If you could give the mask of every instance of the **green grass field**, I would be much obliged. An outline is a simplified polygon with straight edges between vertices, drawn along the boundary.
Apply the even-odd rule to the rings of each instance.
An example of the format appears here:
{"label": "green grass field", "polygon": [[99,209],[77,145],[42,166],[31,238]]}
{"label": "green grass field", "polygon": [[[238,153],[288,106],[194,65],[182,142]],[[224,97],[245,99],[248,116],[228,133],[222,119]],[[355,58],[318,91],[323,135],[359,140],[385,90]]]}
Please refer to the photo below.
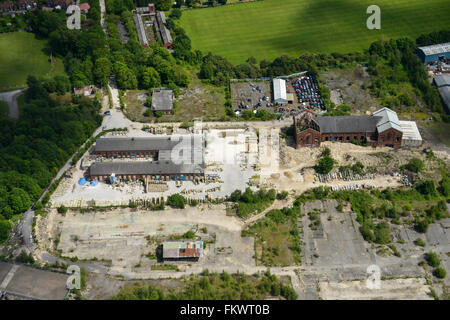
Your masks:
{"label": "green grass field", "polygon": [[63,62],[57,58],[52,72],[51,69],[50,57],[44,51],[46,44],[46,40],[37,40],[33,33],[19,32],[14,33],[0,34],[0,88],[20,85],[26,85],[26,79],[29,74],[40,76],[50,74],[60,74],[64,72]]}
{"label": "green grass field", "polygon": [[[295,57],[304,52],[321,53],[363,51],[375,40],[405,37],[415,38],[421,34],[450,28],[450,0],[379,0],[375,2],[371,0],[264,0],[259,2],[245,3],[220,7],[184,11],[180,23],[191,39],[194,48],[206,53],[210,51],[228,58],[233,63],[243,62],[252,55],[259,60],[266,59],[273,59],[285,53]],[[366,21],[369,16],[366,12],[367,6],[377,4],[381,9],[381,30],[367,30]]]}

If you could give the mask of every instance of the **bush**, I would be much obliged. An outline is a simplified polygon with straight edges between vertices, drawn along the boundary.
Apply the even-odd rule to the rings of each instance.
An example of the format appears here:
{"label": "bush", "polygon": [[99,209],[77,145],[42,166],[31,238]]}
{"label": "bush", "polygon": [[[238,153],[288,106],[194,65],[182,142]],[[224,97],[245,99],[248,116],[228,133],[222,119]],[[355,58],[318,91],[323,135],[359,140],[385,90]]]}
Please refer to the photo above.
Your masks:
{"label": "bush", "polygon": [[429,265],[435,268],[439,267],[441,261],[440,260],[438,256],[435,252],[429,251],[431,252],[426,253],[425,255],[425,259]]}
{"label": "bush", "polygon": [[435,269],[433,273],[437,278],[444,279],[446,276],[446,270],[444,268],[440,267],[440,268]]}
{"label": "bush", "polygon": [[183,235],[184,238],[187,239],[191,239],[195,238],[195,232],[191,230],[188,231],[184,234]]}
{"label": "bush", "polygon": [[426,246],[426,244],[421,238],[417,238],[414,242],[416,245],[424,247]]}
{"label": "bush", "polygon": [[416,219],[414,226],[414,228],[417,232],[422,233],[426,233],[428,229],[429,225],[429,223],[427,219],[425,218],[421,219]]}
{"label": "bush", "polygon": [[185,206],[187,202],[186,198],[183,196],[179,194],[174,194],[168,197],[168,204],[173,207],[183,209]]}
{"label": "bush", "polygon": [[6,220],[0,220],[0,243],[1,243],[7,240],[9,237],[10,223]]}
{"label": "bush", "polygon": [[230,201],[235,202],[239,201],[241,198],[242,194],[241,190],[236,190],[232,192],[230,196]]}
{"label": "bush", "polygon": [[359,161],[355,163],[352,167],[352,171],[357,174],[362,175],[364,174],[364,165]]}
{"label": "bush", "polygon": [[334,160],[332,157],[328,156],[325,156],[320,159],[319,158],[318,164],[315,168],[316,172],[320,174],[328,174],[333,168],[334,164]]}
{"label": "bush", "polygon": [[371,242],[375,241],[375,236],[372,230],[368,224],[364,224],[359,228],[361,233],[363,237],[366,241]]}
{"label": "bush", "polygon": [[281,192],[277,194],[277,199],[282,200],[287,198],[289,194],[288,192],[284,190],[284,191]]}
{"label": "bush", "polygon": [[57,209],[58,213],[63,214],[63,215],[67,213],[68,209],[68,208],[63,205],[62,205]]}
{"label": "bush", "polygon": [[424,167],[424,165],[423,161],[417,158],[412,158],[405,167],[407,169],[410,171],[417,173],[421,171]]}
{"label": "bush", "polygon": [[386,222],[381,222],[376,226],[375,230],[374,235],[375,233],[375,242],[379,244],[387,244],[391,242],[392,240],[390,235],[390,231],[389,226]]}
{"label": "bush", "polygon": [[421,194],[426,195],[432,195],[430,196],[436,195],[436,189],[433,181],[431,180],[427,180],[425,181],[424,181],[415,185],[416,190],[420,192]]}
{"label": "bush", "polygon": [[170,17],[173,19],[180,19],[182,15],[182,11],[180,9],[176,8],[175,8],[173,9],[172,9]]}
{"label": "bush", "polygon": [[27,254],[23,249],[16,259],[16,261],[28,264],[33,264],[35,261],[31,253]]}

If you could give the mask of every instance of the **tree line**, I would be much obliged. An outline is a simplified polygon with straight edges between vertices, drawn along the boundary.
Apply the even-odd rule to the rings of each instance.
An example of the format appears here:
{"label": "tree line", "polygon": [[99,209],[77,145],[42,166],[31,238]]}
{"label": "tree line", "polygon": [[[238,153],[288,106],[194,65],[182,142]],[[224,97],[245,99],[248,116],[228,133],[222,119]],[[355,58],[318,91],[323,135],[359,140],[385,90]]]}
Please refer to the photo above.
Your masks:
{"label": "tree line", "polygon": [[98,113],[101,105],[95,100],[91,100],[85,97],[75,97],[70,101],[63,103],[52,97],[53,88],[49,83],[59,83],[59,79],[38,79],[29,75],[27,82],[28,88],[23,101],[20,105],[20,118],[16,120],[9,118],[0,118],[0,218],[1,222],[0,231],[0,241],[7,238],[9,227],[8,221],[15,215],[26,211],[48,185],[60,168],[101,123],[102,118]]}

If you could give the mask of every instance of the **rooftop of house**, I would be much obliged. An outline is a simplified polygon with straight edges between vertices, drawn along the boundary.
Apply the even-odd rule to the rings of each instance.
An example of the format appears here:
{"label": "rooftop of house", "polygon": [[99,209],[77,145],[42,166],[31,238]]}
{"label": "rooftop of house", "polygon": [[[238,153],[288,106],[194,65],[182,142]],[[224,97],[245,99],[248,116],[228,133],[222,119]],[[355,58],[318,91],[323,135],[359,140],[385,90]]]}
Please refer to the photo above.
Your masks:
{"label": "rooftop of house", "polygon": [[89,10],[90,8],[90,7],[89,3],[83,3],[79,5],[80,10]]}

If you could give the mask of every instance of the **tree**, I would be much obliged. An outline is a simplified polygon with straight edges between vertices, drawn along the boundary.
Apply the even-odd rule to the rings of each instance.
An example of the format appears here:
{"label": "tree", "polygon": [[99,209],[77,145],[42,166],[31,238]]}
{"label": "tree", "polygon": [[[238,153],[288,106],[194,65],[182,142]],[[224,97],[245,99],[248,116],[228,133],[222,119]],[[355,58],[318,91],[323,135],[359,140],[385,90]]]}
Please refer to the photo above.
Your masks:
{"label": "tree", "polygon": [[166,11],[170,10],[170,9],[174,3],[174,0],[155,0],[154,2],[156,6],[156,8],[160,11]]}
{"label": "tree", "polygon": [[426,195],[431,195],[431,196],[436,194],[436,189],[433,181],[431,180],[427,180],[417,184],[415,187],[421,194]]}
{"label": "tree", "polygon": [[67,213],[68,209],[68,208],[63,205],[59,206],[61,207],[58,207],[57,211],[59,212],[57,213],[63,214],[63,215]]}
{"label": "tree", "polygon": [[111,63],[108,58],[103,57],[101,58],[100,58],[95,61],[93,73],[95,81],[102,86],[106,86],[108,82],[110,74],[111,74]]}
{"label": "tree", "polygon": [[183,196],[179,194],[174,194],[168,197],[168,204],[173,207],[183,209],[185,206],[187,202],[186,198]]}
{"label": "tree", "polygon": [[14,213],[15,214],[20,213],[25,211],[31,206],[32,202],[27,192],[20,188],[13,188],[10,194],[9,199],[9,204]]}
{"label": "tree", "polygon": [[136,77],[132,71],[128,67],[124,62],[118,61],[114,63],[114,70],[118,87],[123,90],[128,89],[136,89],[137,87],[137,81]]}
{"label": "tree", "polygon": [[0,220],[0,243],[1,243],[7,240],[9,237],[10,223],[6,220]]}
{"label": "tree", "polygon": [[421,171],[424,167],[424,165],[423,161],[417,158],[412,158],[405,167],[407,169],[410,171],[417,173]]}
{"label": "tree", "polygon": [[440,193],[446,197],[450,196],[450,177],[446,176],[444,176],[441,181],[439,185],[439,189]]}
{"label": "tree", "polygon": [[145,89],[149,89],[154,88],[161,86],[161,81],[159,73],[152,67],[147,67],[144,71],[142,75],[142,85]]}
{"label": "tree", "polygon": [[237,189],[238,190],[233,191],[230,196],[230,200],[233,202],[238,202],[241,198],[242,194],[241,190]]}
{"label": "tree", "polygon": [[180,9],[176,8],[175,8],[173,9],[172,9],[170,17],[173,19],[177,19],[176,20],[180,19],[182,15],[182,11]]}
{"label": "tree", "polygon": [[319,158],[318,164],[315,168],[316,172],[320,174],[328,174],[333,169],[334,163],[334,159],[329,156],[325,156],[320,159]]}
{"label": "tree", "polygon": [[287,198],[289,194],[288,191],[284,190],[283,191],[277,194],[277,198],[280,200],[286,199]]}
{"label": "tree", "polygon": [[375,241],[375,236],[372,230],[368,224],[365,223],[359,228],[361,233],[363,237],[366,241],[371,242]]}

